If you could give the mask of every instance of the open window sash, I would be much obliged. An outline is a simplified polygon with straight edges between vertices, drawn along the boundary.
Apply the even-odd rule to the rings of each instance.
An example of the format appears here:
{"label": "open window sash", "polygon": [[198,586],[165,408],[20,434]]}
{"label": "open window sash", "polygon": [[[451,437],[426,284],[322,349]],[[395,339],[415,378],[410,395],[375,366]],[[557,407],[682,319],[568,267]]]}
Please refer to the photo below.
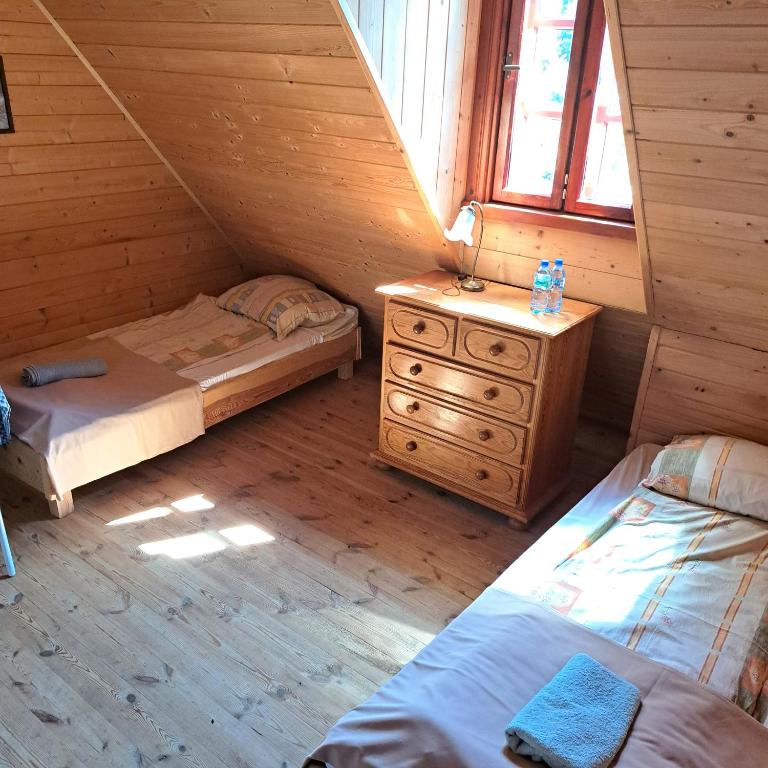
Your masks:
{"label": "open window sash", "polygon": [[514,3],[510,14],[507,64],[512,66],[504,78],[493,189],[494,200],[517,205],[562,209],[565,191],[568,155],[575,117],[580,71],[589,14],[589,3],[572,1],[566,4],[571,13],[545,15],[546,6],[554,5],[550,0]]}

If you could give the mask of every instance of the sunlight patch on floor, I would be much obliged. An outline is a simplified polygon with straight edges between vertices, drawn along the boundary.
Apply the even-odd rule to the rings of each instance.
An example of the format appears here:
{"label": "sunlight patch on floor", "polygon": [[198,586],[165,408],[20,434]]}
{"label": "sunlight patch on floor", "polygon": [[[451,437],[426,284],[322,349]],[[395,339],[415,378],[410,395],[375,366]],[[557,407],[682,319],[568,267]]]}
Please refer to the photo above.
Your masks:
{"label": "sunlight patch on floor", "polygon": [[184,513],[209,510],[215,508],[215,504],[209,500],[201,493],[173,501],[169,506],[156,507],[127,515],[108,522],[105,526],[112,527],[135,523],[139,523],[150,520],[165,517],[171,514],[174,510]]}
{"label": "sunlight patch on floor", "polygon": [[197,494],[171,502],[171,506],[178,511],[186,513],[191,512],[208,510],[215,507],[214,503],[205,498],[204,494]]}
{"label": "sunlight patch on floor", "polygon": [[238,546],[246,546],[274,541],[275,537],[259,527],[252,524],[245,524],[243,525],[219,530],[219,534],[232,543]]}
{"label": "sunlight patch on floor", "polygon": [[232,544],[238,547],[245,547],[267,543],[275,541],[275,537],[264,529],[252,524],[243,525],[222,529],[217,532],[213,531],[207,531],[140,544],[138,548],[142,553],[149,555],[164,555],[174,559],[183,559],[201,556],[225,550]]}
{"label": "sunlight patch on floor", "polygon": [[107,527],[120,526],[165,517],[171,514],[172,510],[168,507],[156,507],[121,517],[106,523]]}
{"label": "sunlight patch on floor", "polygon": [[228,544],[214,533],[206,532],[199,533],[141,544],[138,550],[149,555],[166,555],[172,559],[181,559],[209,554],[225,549]]}

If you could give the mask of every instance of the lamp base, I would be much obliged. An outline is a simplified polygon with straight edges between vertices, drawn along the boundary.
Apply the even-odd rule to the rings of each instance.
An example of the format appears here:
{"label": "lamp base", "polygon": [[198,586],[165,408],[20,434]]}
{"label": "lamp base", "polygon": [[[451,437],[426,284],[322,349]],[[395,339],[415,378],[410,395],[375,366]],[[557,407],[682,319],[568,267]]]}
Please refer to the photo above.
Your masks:
{"label": "lamp base", "polygon": [[474,277],[464,278],[460,283],[460,288],[467,291],[474,292],[479,292],[485,290],[485,284],[483,281],[475,279]]}

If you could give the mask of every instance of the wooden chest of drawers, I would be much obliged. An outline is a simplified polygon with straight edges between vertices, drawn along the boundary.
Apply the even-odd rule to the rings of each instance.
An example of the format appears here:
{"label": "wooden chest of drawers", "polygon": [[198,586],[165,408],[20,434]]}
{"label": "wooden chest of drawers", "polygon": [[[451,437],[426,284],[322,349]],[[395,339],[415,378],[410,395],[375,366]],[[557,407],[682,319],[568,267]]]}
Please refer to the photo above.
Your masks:
{"label": "wooden chest of drawers", "polygon": [[481,294],[459,291],[453,274],[437,271],[376,289],[386,297],[379,446],[374,455],[377,459],[477,501],[504,514],[517,523],[526,523],[550,500],[560,492],[568,479],[571,450],[594,321],[600,306],[565,299],[561,314],[533,316],[529,311],[530,291],[490,282]]}

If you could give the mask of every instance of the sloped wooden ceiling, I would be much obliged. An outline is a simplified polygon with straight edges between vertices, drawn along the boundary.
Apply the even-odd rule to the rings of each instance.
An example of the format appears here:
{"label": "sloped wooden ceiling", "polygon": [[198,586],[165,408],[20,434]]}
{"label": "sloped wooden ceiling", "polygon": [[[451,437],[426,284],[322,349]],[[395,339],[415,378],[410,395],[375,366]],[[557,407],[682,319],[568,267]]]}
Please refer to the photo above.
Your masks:
{"label": "sloped wooden ceiling", "polygon": [[6,73],[16,132],[0,136],[0,358],[65,340],[174,307],[201,290],[216,292],[238,280],[241,273],[238,257],[225,240],[31,0],[0,0],[0,48]]}
{"label": "sloped wooden ceiling", "polygon": [[768,5],[764,0],[715,2],[699,0],[608,0],[607,5],[624,49],[639,168],[639,190],[647,226],[648,266],[654,321],[666,327],[768,350]]}
{"label": "sloped wooden ceiling", "polygon": [[[361,308],[368,346],[380,340],[382,303],[373,294],[377,285],[440,266],[456,268],[457,249],[443,244],[435,218],[418,189],[397,137],[399,130],[373,84],[363,37],[352,23],[347,33],[340,19],[362,13],[364,0],[344,6],[338,0],[66,0],[41,0],[58,22],[237,245],[248,273],[290,272],[306,276]],[[573,236],[566,231],[500,224],[488,226],[479,268],[483,276],[526,285],[542,253],[558,253],[571,265],[569,295],[627,308],[643,308],[636,243],[608,238]],[[603,312],[598,323],[585,390],[585,408],[597,417],[628,426],[648,331],[642,315],[615,310]],[[449,22],[443,54],[461,58],[463,72],[471,71],[473,51],[456,51],[457,34],[472,40],[473,4],[450,0]],[[369,19],[394,19],[407,5],[393,0],[366,2]],[[432,114],[421,92],[413,97],[417,119],[404,107],[391,111],[402,125]],[[463,88],[460,99],[444,99],[443,112],[467,121],[470,107]],[[443,163],[438,156],[438,168],[454,174],[454,207],[462,193],[461,159]],[[447,119],[440,122],[446,126],[443,160],[450,159],[450,146],[460,144]],[[411,24],[412,51],[430,35],[428,26],[415,35]],[[451,196],[438,169],[437,198],[446,201]],[[373,51],[377,35],[361,15]],[[383,72],[385,92],[399,81]],[[404,58],[402,82],[413,88]],[[434,19],[445,21],[444,8]]]}
{"label": "sloped wooden ceiling", "polygon": [[373,293],[376,285],[436,267],[448,252],[418,190],[390,124],[330,0],[191,2],[184,0],[45,0],[46,7],[237,245],[246,265],[257,273],[288,272],[306,276],[362,308],[368,321],[380,322],[381,304]]}

